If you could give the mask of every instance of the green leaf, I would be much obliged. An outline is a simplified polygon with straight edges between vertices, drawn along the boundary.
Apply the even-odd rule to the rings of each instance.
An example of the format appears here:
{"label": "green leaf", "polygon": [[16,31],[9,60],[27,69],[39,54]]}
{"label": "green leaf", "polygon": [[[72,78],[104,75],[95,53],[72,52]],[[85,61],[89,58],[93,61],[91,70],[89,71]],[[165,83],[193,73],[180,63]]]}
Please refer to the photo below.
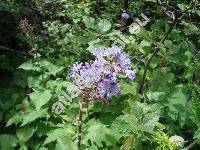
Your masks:
{"label": "green leaf", "polygon": [[142,52],[144,54],[148,51],[151,45],[151,43],[145,40],[144,40],[140,43],[139,48],[140,52]]}
{"label": "green leaf", "polygon": [[28,79],[28,85],[30,88],[39,87],[41,86],[41,82],[43,81],[37,79],[40,77],[36,76],[29,76]]}
{"label": "green leaf", "polygon": [[173,44],[171,40],[165,40],[164,43],[167,48],[172,49],[173,48]]}
{"label": "green leaf", "polygon": [[144,1],[154,2],[158,2],[155,0],[146,0]]}
{"label": "green leaf", "polygon": [[122,86],[121,90],[121,94],[126,94],[131,93],[132,94],[136,94],[137,90],[137,88],[135,87],[137,87],[135,83],[132,82],[132,83],[127,84],[129,83],[123,83]]}
{"label": "green leaf", "polygon": [[154,132],[152,129],[156,126],[159,120],[160,116],[159,114],[152,113],[148,113],[148,115],[147,113],[143,119],[143,124],[144,122],[142,129],[143,131],[153,134]]}
{"label": "green leaf", "polygon": [[99,43],[102,41],[98,38],[99,39],[95,39],[91,41],[87,44],[89,44],[89,47],[85,50],[87,50],[91,52],[93,50],[97,48],[104,47],[106,46]]}
{"label": "green leaf", "polygon": [[36,91],[30,94],[31,101],[32,101],[36,108],[36,110],[38,110],[44,105],[51,99],[52,95],[50,90],[46,90],[42,92],[40,91]]}
{"label": "green leaf", "polygon": [[111,29],[111,23],[107,20],[102,20],[98,23],[98,27],[101,32],[106,32]]}
{"label": "green leaf", "polygon": [[59,72],[65,68],[62,66],[55,65],[52,63],[46,60],[44,60],[40,62],[40,67],[42,67],[50,72],[47,73],[54,75],[54,76]]}
{"label": "green leaf", "polygon": [[145,40],[143,40],[140,44],[140,45],[142,48],[145,47],[150,47],[151,46],[150,42],[149,42]]}
{"label": "green leaf", "polygon": [[178,108],[178,106],[180,106],[185,107],[187,102],[188,97],[186,93],[187,93],[185,89],[185,88],[182,87],[182,85],[180,85],[176,87],[173,91],[172,95],[169,97],[168,98],[169,103],[171,108],[174,109],[174,108]]}
{"label": "green leaf", "polygon": [[184,88],[183,85],[178,85],[180,86],[177,86],[173,89],[172,94],[168,97],[167,101],[168,100],[166,105],[168,109],[167,114],[169,115],[168,119],[177,120],[177,116],[178,117],[180,125],[182,126],[186,123],[187,111],[187,101],[188,97],[187,93],[187,89]]}
{"label": "green leaf", "polygon": [[113,125],[123,132],[134,133],[137,135],[143,134],[143,132],[148,132],[146,133],[154,134],[154,128],[157,124],[159,120],[160,114],[160,106],[156,104],[150,105],[145,104],[147,103],[143,103],[135,102],[132,106],[130,112],[127,112],[123,115],[119,116],[116,120]]}
{"label": "green leaf", "polygon": [[51,74],[55,76],[58,72],[62,71],[64,68],[63,66],[57,66],[52,64],[48,66],[48,70],[50,73]]}
{"label": "green leaf", "polygon": [[36,67],[32,60],[28,60],[30,61],[27,61],[20,65],[18,68],[29,71],[31,70],[35,70],[35,71],[39,69],[40,68]]}
{"label": "green leaf", "polygon": [[24,142],[28,141],[30,138],[34,133],[36,129],[30,127],[26,127],[26,128],[19,129],[17,132],[17,136],[19,140],[19,141]]}
{"label": "green leaf", "polygon": [[58,139],[57,137],[57,143],[55,149],[62,150],[69,150],[74,149],[71,147],[73,147],[71,139],[66,135],[62,136],[61,135]]}
{"label": "green leaf", "polygon": [[183,3],[179,4],[176,5],[183,11],[186,9],[187,9],[187,5]]}
{"label": "green leaf", "polygon": [[87,28],[91,28],[94,29],[95,27],[95,19],[91,17],[83,16],[83,21]]}
{"label": "green leaf", "polygon": [[16,126],[19,122],[21,122],[23,118],[22,115],[17,114],[15,115],[9,119],[6,126],[10,126],[11,124],[15,123]]}
{"label": "green leaf", "polygon": [[195,132],[194,136],[194,140],[196,138],[200,139],[200,129],[199,129]]}
{"label": "green leaf", "polygon": [[53,130],[48,133],[47,132],[47,137],[43,145],[45,145],[54,141],[57,141],[56,148],[56,149],[63,150],[69,150],[74,149],[71,147],[73,147],[71,139],[71,136],[75,134],[74,133],[70,128],[69,126],[68,130],[60,128]]}
{"label": "green leaf", "polygon": [[88,129],[87,128],[87,132],[83,138],[83,144],[84,142],[87,146],[88,144],[89,139],[93,144],[91,145],[95,144],[99,147],[102,147],[103,146],[102,142],[105,142],[107,146],[114,146],[115,144],[119,139],[120,138],[117,131],[113,128],[112,129],[107,127],[103,124],[99,122],[94,121],[96,120],[91,120],[90,123],[91,123]]}
{"label": "green leaf", "polygon": [[164,92],[155,92],[151,93],[153,92],[148,92],[147,95],[148,99],[156,101],[162,101],[165,97],[166,93]]}
{"label": "green leaf", "polygon": [[37,111],[33,110],[35,111],[30,111],[29,113],[24,116],[23,121],[21,126],[23,126],[31,122],[45,114],[45,112],[48,110],[46,109],[42,109]]}
{"label": "green leaf", "polygon": [[8,134],[4,134],[0,135],[0,148],[3,150],[14,150],[14,147],[18,145],[17,144],[18,142],[16,137],[12,135]]}
{"label": "green leaf", "polygon": [[200,35],[200,29],[193,24],[189,24],[185,27],[184,31],[186,35]]}

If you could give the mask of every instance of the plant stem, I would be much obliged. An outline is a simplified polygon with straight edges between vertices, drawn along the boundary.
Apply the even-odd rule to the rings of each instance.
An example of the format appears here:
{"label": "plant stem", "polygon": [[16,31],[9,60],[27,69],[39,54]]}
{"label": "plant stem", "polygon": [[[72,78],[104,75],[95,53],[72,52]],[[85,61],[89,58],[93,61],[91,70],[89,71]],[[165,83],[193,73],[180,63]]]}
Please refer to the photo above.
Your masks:
{"label": "plant stem", "polygon": [[128,0],[125,0],[124,3],[124,10],[126,10],[127,12],[128,8]]}
{"label": "plant stem", "polygon": [[200,139],[195,139],[197,140],[194,140],[191,144],[186,147],[187,150],[191,149],[199,140]]}
{"label": "plant stem", "polygon": [[193,9],[194,6],[196,6],[196,4],[193,4],[195,5],[190,7],[182,12],[180,17],[178,19],[176,15],[169,29],[165,35],[161,40],[158,45],[153,52],[147,61],[146,61],[143,75],[141,84],[139,88],[139,92],[140,94],[144,94],[145,83],[146,79],[147,71],[150,63],[153,57],[155,56],[159,49],[159,47],[163,42],[164,44],[164,42],[173,29],[177,22],[180,21],[180,20],[184,15],[187,11]]}
{"label": "plant stem", "polygon": [[3,50],[15,53],[26,56],[33,56],[31,54],[20,51],[9,48],[2,46],[0,46],[0,49]]}
{"label": "plant stem", "polygon": [[145,64],[144,73],[142,78],[142,82],[139,89],[139,93],[142,94],[143,94],[144,90],[146,77],[147,73],[148,67],[152,59],[156,54],[158,52],[158,48],[166,39],[170,33],[173,29],[174,25],[175,26],[177,19],[175,19],[169,29],[165,36],[162,38],[158,45],[153,52],[149,58],[146,62]]}
{"label": "plant stem", "polygon": [[78,131],[77,142],[77,146],[78,150],[81,150],[81,146],[82,132],[82,120],[84,112],[85,104],[85,98],[82,98],[81,103],[79,104],[81,104],[79,112],[78,125]]}

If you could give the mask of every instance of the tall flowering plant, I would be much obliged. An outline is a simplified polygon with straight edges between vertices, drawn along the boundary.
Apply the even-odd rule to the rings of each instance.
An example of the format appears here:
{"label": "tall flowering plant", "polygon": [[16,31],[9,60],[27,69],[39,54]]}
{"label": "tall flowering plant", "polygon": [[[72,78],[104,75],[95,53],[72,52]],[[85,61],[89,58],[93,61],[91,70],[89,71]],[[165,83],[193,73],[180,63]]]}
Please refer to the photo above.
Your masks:
{"label": "tall flowering plant", "polygon": [[96,100],[98,100],[103,103],[107,103],[107,99],[113,98],[111,97],[120,93],[120,88],[119,84],[120,82],[118,78],[121,73],[125,74],[126,77],[132,80],[135,78],[136,71],[135,70],[131,70],[131,62],[129,56],[123,52],[121,48],[114,46],[116,47],[106,48],[99,48],[92,51],[92,54],[95,58],[95,60],[88,63],[82,64],[84,63],[75,63],[71,69],[70,70],[70,75],[74,82],[81,90],[82,91],[80,95],[81,99],[81,106],[79,114],[79,118],[78,141],[78,149],[80,149],[81,140],[81,136],[82,130],[81,132],[82,122],[82,117],[84,113],[84,109],[85,105],[88,101],[92,102]]}

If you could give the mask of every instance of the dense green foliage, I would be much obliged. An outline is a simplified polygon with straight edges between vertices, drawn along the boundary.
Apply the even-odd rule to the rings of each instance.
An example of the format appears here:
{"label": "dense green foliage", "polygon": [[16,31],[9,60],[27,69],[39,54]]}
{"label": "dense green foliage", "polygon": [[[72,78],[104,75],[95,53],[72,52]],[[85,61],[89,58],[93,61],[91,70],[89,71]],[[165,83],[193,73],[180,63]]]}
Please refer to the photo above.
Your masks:
{"label": "dense green foliage", "polygon": [[[132,81],[126,80],[122,75],[121,94],[113,98],[105,106],[98,102],[87,104],[86,112],[83,116],[83,130],[81,148],[85,150],[151,150],[155,149],[159,150],[200,149],[199,141],[200,137],[200,32],[199,24],[200,12],[198,1],[176,0],[170,0],[162,2],[154,0],[141,0],[133,1],[129,0],[127,6],[125,0],[99,0],[95,1],[89,0],[49,0],[45,1],[39,0],[26,1],[20,0],[2,0],[0,4],[0,127],[0,149],[5,150],[19,149],[24,150],[28,149],[53,150],[76,150],[77,136],[77,118],[79,110],[79,99],[75,98],[71,103],[67,105],[62,113],[58,115],[52,110],[53,103],[57,102],[62,90],[66,89],[71,82],[69,75],[69,69],[73,63],[78,61],[85,62],[93,59],[90,53],[94,48],[103,47],[110,47],[119,36],[120,28],[120,15],[126,9],[132,19],[128,20],[122,32],[124,37],[130,39],[123,50],[131,56],[133,68],[137,69],[136,79]],[[129,34],[128,27],[136,17],[141,18],[141,13],[145,14],[150,20],[146,26],[142,27],[138,34]],[[22,31],[19,26],[20,19],[28,18],[32,26],[30,33]],[[172,20],[172,14],[167,16],[166,11],[172,11],[176,20]]]}

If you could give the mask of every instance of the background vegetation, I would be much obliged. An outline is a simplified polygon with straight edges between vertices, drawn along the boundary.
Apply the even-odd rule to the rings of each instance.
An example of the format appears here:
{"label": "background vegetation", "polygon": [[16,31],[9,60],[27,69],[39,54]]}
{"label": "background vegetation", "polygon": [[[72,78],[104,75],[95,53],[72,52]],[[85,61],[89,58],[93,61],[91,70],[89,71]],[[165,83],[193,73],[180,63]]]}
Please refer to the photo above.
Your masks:
{"label": "background vegetation", "polygon": [[[87,150],[151,150],[155,149],[159,150],[190,149],[199,150],[200,128],[200,29],[200,15],[199,2],[195,0],[167,0],[163,1],[151,0],[100,0],[94,1],[88,0],[3,0],[0,3],[0,129],[0,149],[5,150],[19,149],[24,150],[28,149],[51,150],[76,150],[77,124],[77,117],[79,109],[79,99],[74,99],[59,116],[52,111],[52,104],[57,102],[62,90],[66,89],[70,82],[69,69],[72,64],[77,61],[84,62],[93,59],[90,53],[94,48],[103,47],[110,47],[114,41],[118,38],[117,33],[121,30],[124,36],[128,39],[132,38],[123,50],[130,55],[133,63],[133,68],[138,69],[135,81],[129,81],[122,77],[121,95],[113,98],[104,106],[97,102],[87,105],[87,110],[83,119],[82,149]],[[135,35],[129,34],[128,25],[135,21],[136,16],[140,19],[143,12],[151,21]],[[31,26],[26,30],[19,26],[19,21],[26,17]],[[124,9],[130,16],[124,25],[120,24],[120,17]]]}

